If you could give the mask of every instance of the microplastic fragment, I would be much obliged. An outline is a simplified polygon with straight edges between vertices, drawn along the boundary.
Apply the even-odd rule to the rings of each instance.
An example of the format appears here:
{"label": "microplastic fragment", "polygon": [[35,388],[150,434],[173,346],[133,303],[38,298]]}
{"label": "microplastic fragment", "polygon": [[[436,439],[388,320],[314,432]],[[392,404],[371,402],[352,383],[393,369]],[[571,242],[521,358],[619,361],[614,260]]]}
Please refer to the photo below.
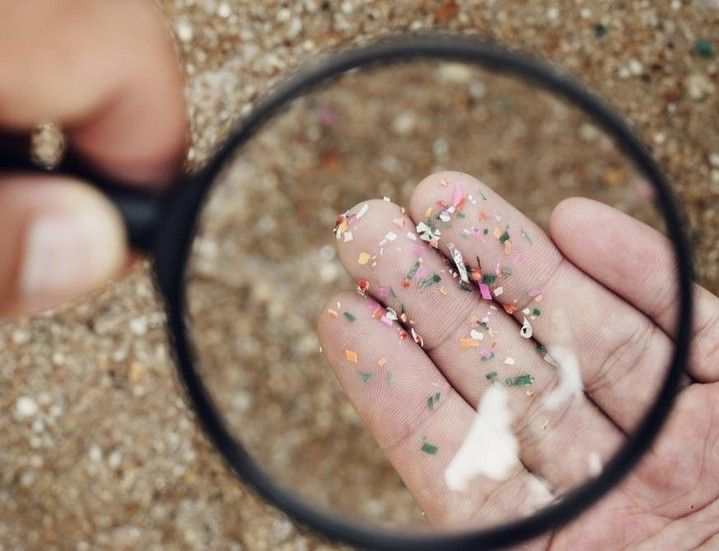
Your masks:
{"label": "microplastic fragment", "polygon": [[463,348],[475,348],[480,346],[478,340],[476,340],[472,338],[460,338],[460,347]]}
{"label": "microplastic fragment", "polygon": [[413,339],[415,343],[419,344],[419,346],[423,348],[424,346],[423,340],[421,336],[418,335],[414,327],[412,327],[410,331]]}
{"label": "microplastic fragment", "polygon": [[410,268],[406,274],[406,279],[410,280],[413,279],[416,273],[420,266],[421,262],[422,261],[418,259]]}
{"label": "microplastic fragment", "polygon": [[528,339],[532,337],[533,331],[531,324],[529,322],[525,316],[523,319],[523,324],[520,330],[520,335],[525,338]]}
{"label": "microplastic fragment", "polygon": [[391,200],[388,196],[384,196],[383,199],[383,201],[388,202],[388,203],[392,201]]}
{"label": "microplastic fragment", "polygon": [[387,318],[395,322],[398,318],[397,314],[395,310],[391,308],[387,308],[386,313],[387,314],[385,314]]}
{"label": "microplastic fragment", "polygon": [[465,282],[469,282],[468,274],[461,251],[454,246],[451,242],[448,246],[452,254],[453,260],[458,271],[461,281]]}
{"label": "microplastic fragment", "polygon": [[381,357],[377,362],[377,363],[380,367],[384,367],[386,365],[387,361],[385,357]]}
{"label": "microplastic fragment", "polygon": [[530,374],[524,374],[526,375],[521,375],[513,378],[509,378],[505,380],[506,386],[528,386],[533,384],[533,376]]}
{"label": "microplastic fragment", "polygon": [[522,237],[524,237],[528,242],[531,246],[533,244],[533,240],[531,236],[526,230],[522,229],[521,232]]}
{"label": "microplastic fragment", "polygon": [[514,305],[508,304],[504,304],[502,305],[505,312],[510,315],[514,314],[515,310],[516,312],[516,308]]}
{"label": "microplastic fragment", "polygon": [[496,275],[492,274],[484,274],[482,278],[482,282],[488,285],[491,285],[495,283],[496,279]]}
{"label": "microplastic fragment", "polygon": [[470,331],[470,335],[471,339],[478,341],[482,341],[484,338],[484,334],[481,332],[474,329]]}
{"label": "microplastic fragment", "polygon": [[491,382],[496,382],[498,375],[499,374],[495,371],[486,374],[486,378]]}
{"label": "microplastic fragment", "polygon": [[402,229],[404,228],[405,220],[405,218],[395,218],[397,219],[393,219],[393,223],[397,226]]}
{"label": "microplastic fragment", "polygon": [[338,312],[336,310],[328,308],[327,311],[328,314],[332,317],[336,317],[338,316]]}
{"label": "microplastic fragment", "polygon": [[494,354],[489,350],[485,348],[481,350],[480,351],[480,358],[483,360],[488,360],[494,357]]}
{"label": "microplastic fragment", "polygon": [[438,446],[435,445],[427,442],[422,443],[421,451],[423,452],[431,455],[435,455],[438,450]]}
{"label": "microplastic fragment", "polygon": [[504,361],[503,363],[507,365],[514,365],[515,363],[515,359],[511,357],[507,357]]}
{"label": "microplastic fragment", "polygon": [[369,261],[371,257],[367,252],[363,251],[359,253],[358,260],[358,264],[362,265],[366,265]]}
{"label": "microplastic fragment", "polygon": [[494,289],[494,295],[495,297],[500,296],[503,294],[503,288],[504,287],[500,286]]}
{"label": "microplastic fragment", "polygon": [[504,244],[506,242],[510,240],[510,236],[507,230],[505,230],[498,238],[500,242],[500,243]]}
{"label": "microplastic fragment", "polygon": [[479,285],[480,293],[483,299],[491,301],[492,297],[491,292],[489,286],[484,283],[480,282]]}
{"label": "microplastic fragment", "polygon": [[345,311],[343,314],[343,315],[349,322],[353,322],[356,321],[357,318],[351,312]]}
{"label": "microplastic fragment", "polygon": [[351,363],[355,363],[355,365],[358,361],[358,356],[356,352],[351,350],[346,349],[345,352],[345,356],[347,361]]}
{"label": "microplastic fragment", "polygon": [[361,218],[365,215],[368,210],[368,204],[364,203],[360,208],[356,215],[356,219],[360,219]]}
{"label": "microplastic fragment", "polygon": [[397,236],[395,233],[390,231],[385,235],[385,239],[389,240],[387,241],[392,241],[396,240]]}
{"label": "microplastic fragment", "polygon": [[421,240],[429,242],[434,245],[441,235],[441,231],[438,229],[434,229],[424,222],[420,222],[416,227],[416,230],[419,235]]}
{"label": "microplastic fragment", "polygon": [[419,288],[426,288],[438,283],[441,281],[441,276],[435,272],[431,277],[421,280],[417,283]]}
{"label": "microplastic fragment", "polygon": [[373,374],[368,372],[362,372],[359,374],[362,382],[362,383],[366,384],[373,378]]}
{"label": "microplastic fragment", "polygon": [[427,399],[427,407],[431,410],[433,410],[438,401],[440,400],[441,394],[440,392],[435,392],[434,394],[430,395]]}
{"label": "microplastic fragment", "polygon": [[387,379],[387,385],[391,387],[394,386],[394,379],[392,371],[387,371],[386,381]]}

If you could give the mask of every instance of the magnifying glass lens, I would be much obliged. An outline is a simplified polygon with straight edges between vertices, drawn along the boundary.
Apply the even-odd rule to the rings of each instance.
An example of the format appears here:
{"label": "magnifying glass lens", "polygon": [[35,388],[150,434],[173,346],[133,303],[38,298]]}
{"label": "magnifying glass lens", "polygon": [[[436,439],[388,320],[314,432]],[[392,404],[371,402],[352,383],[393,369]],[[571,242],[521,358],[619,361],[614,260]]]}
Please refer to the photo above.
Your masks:
{"label": "magnifying glass lens", "polygon": [[654,302],[667,305],[677,293],[677,274],[653,273],[644,263],[641,244],[650,227],[665,231],[650,185],[608,135],[576,107],[529,82],[464,63],[416,60],[355,69],[310,91],[273,116],[221,171],[203,208],[185,276],[187,321],[200,375],[228,429],[268,477],[287,492],[328,514],[377,527],[431,534],[492,527],[529,516],[561,500],[603,471],[656,400],[673,352],[672,341],[631,298],[661,289]]}

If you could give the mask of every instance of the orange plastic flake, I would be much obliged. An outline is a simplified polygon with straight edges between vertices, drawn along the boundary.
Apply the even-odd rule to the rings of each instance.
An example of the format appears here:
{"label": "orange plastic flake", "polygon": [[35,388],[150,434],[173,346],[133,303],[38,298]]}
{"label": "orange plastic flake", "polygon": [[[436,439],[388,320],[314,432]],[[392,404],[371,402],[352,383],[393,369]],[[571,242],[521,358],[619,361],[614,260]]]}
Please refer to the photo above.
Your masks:
{"label": "orange plastic flake", "polygon": [[338,315],[337,311],[332,309],[329,309],[328,307],[327,312],[331,317],[335,317],[335,319]]}
{"label": "orange plastic flake", "polygon": [[361,279],[358,282],[358,292],[359,290],[362,294],[363,293],[367,290],[369,286],[369,282],[367,280]]}
{"label": "orange plastic flake", "polygon": [[461,338],[460,341],[460,347],[463,348],[470,348],[479,347],[480,343],[476,340],[471,338]]}
{"label": "orange plastic flake", "polygon": [[393,223],[400,228],[403,229],[405,224],[405,218],[396,218],[398,219],[393,219]]}
{"label": "orange plastic flake", "polygon": [[494,236],[498,239],[502,236],[502,232],[503,233],[499,227],[495,227],[493,232]]}
{"label": "orange plastic flake", "polygon": [[512,245],[511,241],[508,240],[504,242],[504,251],[505,255],[510,255],[512,251]]}
{"label": "orange plastic flake", "polygon": [[346,359],[348,362],[356,364],[358,361],[358,356],[356,352],[351,350],[345,350],[345,355]]}
{"label": "orange plastic flake", "polygon": [[425,218],[430,218],[433,210],[433,206],[432,208],[431,206],[427,208],[425,212]]}
{"label": "orange plastic flake", "polygon": [[366,265],[369,261],[371,257],[367,252],[363,251],[359,253],[358,260],[358,264],[362,265]]}
{"label": "orange plastic flake", "polygon": [[517,309],[516,307],[510,304],[504,304],[502,305],[504,310],[507,314],[512,315]]}
{"label": "orange plastic flake", "polygon": [[440,289],[440,293],[445,296],[449,295],[448,294],[446,289],[443,285]]}
{"label": "orange plastic flake", "polygon": [[384,367],[386,365],[387,361],[385,357],[381,357],[377,362],[377,363],[380,367]]}

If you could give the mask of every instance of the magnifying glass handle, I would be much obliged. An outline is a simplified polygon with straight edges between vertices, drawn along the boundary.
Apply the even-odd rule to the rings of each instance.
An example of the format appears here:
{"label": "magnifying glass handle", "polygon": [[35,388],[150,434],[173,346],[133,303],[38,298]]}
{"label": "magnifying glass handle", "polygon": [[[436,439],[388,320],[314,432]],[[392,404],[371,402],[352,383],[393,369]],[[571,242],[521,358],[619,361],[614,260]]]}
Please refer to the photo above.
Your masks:
{"label": "magnifying glass handle", "polygon": [[108,178],[80,159],[69,153],[58,167],[51,170],[47,170],[35,164],[25,155],[0,150],[0,173],[9,172],[50,173],[77,177],[91,184],[101,191],[116,207],[120,213],[125,225],[130,245],[135,249],[144,252],[150,251],[162,218],[166,201],[163,196],[140,188],[136,185],[128,184]]}

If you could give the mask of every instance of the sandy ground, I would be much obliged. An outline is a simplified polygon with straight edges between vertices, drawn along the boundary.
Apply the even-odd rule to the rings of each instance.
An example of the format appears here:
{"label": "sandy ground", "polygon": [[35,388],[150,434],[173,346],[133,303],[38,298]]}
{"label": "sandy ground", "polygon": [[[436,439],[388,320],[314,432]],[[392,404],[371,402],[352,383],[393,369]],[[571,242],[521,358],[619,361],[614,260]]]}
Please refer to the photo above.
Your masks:
{"label": "sandy ground", "polygon": [[[364,431],[327,371],[320,369],[312,318],[330,292],[351,286],[331,253],[333,216],[369,195],[405,201],[413,183],[434,168],[460,168],[478,174],[542,223],[556,200],[577,193],[599,197],[643,218],[651,219],[629,169],[588,123],[568,110],[486,75],[449,68],[425,67],[330,89],[276,124],[237,163],[210,206],[191,271],[190,302],[210,387],[231,416],[239,432],[270,470],[311,498],[378,521],[421,522],[419,513]],[[146,266],[80,304],[29,320],[9,320],[0,327],[0,502],[0,548],[181,548],[314,549],[326,544],[291,523],[237,482],[199,431],[177,382],[164,331],[164,315]],[[199,166],[225,134],[278,77],[319,51],[393,31],[438,28],[476,31],[542,55],[570,69],[616,105],[628,117],[667,172],[687,214],[701,282],[719,292],[719,226],[716,209],[719,186],[719,104],[717,54],[699,55],[705,41],[719,48],[719,6],[713,1],[637,3],[618,8],[598,3],[516,2],[473,7],[472,2],[298,2],[292,3],[164,1],[188,75],[187,91],[194,134],[189,166]],[[409,79],[424,91],[418,96],[395,94],[392,106],[368,99],[382,98]],[[525,194],[530,177],[552,192]],[[425,114],[444,105],[453,107],[441,121]],[[558,186],[548,186],[559,171],[565,175]],[[313,476],[327,481],[318,493]],[[361,116],[349,107],[363,101]],[[22,408],[29,398],[37,408]]]}

